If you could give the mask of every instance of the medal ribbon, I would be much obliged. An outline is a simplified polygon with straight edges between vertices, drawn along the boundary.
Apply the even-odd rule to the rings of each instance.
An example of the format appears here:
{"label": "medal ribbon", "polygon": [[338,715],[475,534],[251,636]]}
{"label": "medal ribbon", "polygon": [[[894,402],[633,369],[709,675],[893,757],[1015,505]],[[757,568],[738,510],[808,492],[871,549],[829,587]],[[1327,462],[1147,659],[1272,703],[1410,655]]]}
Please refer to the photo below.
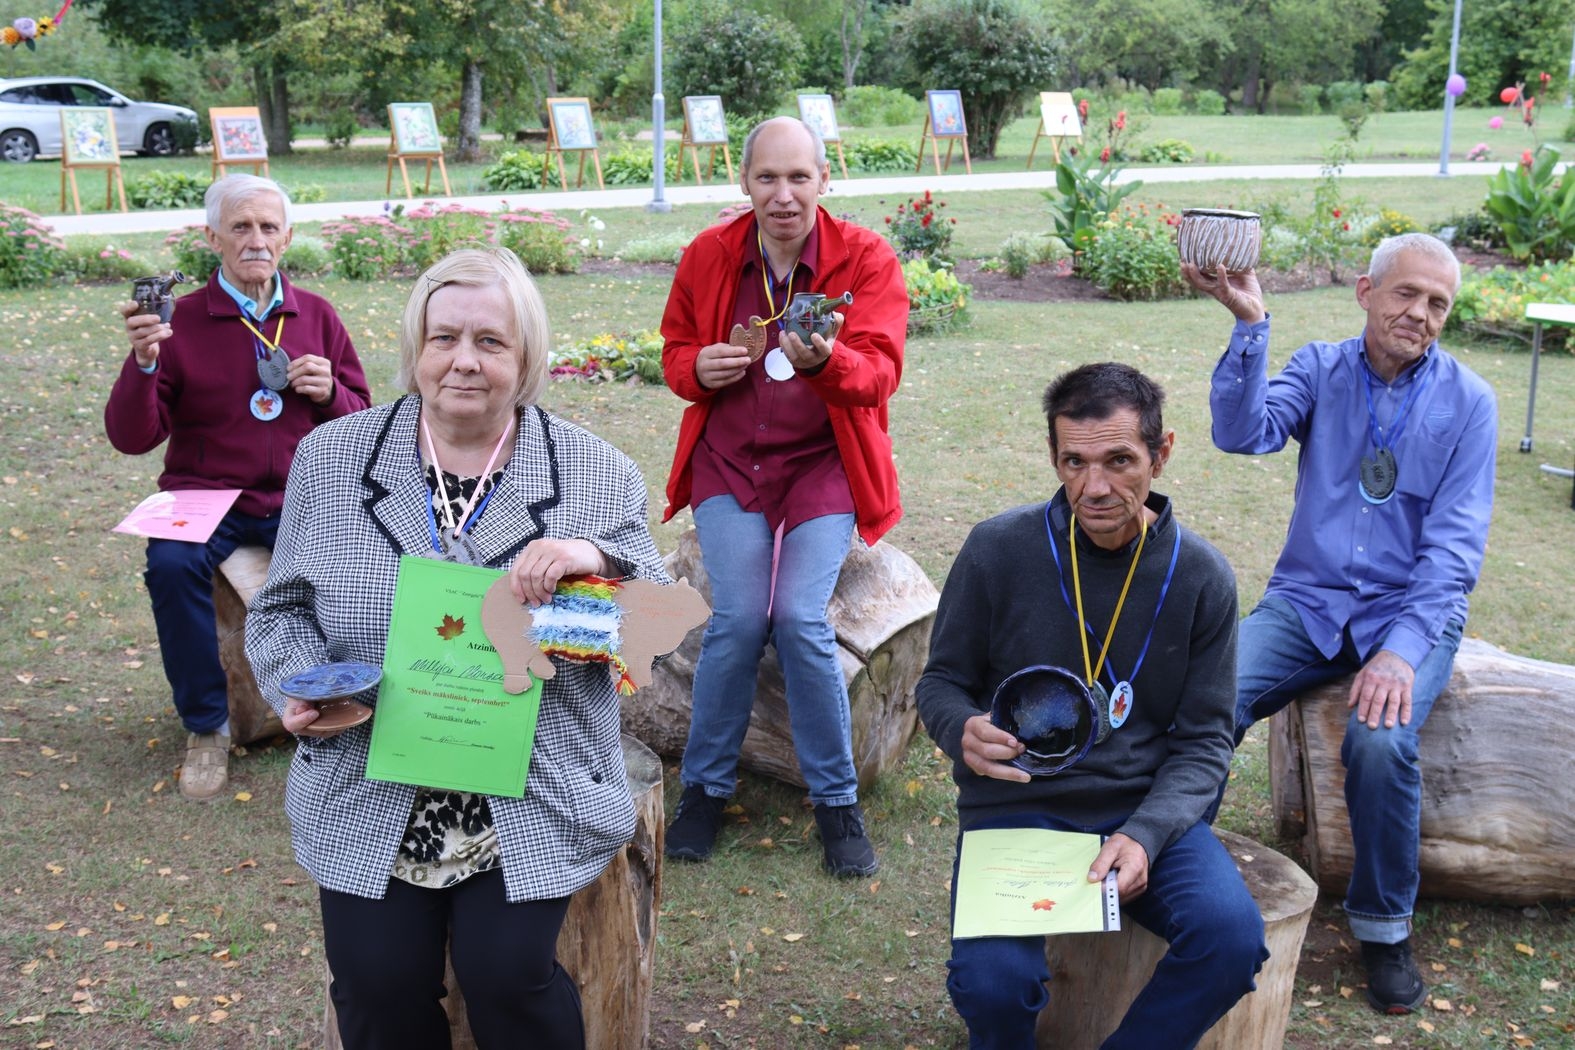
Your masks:
{"label": "medal ribbon", "polygon": [[1412,388],[1391,421],[1388,444],[1384,443],[1378,423],[1371,389],[1373,381],[1377,379],[1363,355],[1361,359],[1364,375],[1364,391],[1368,416],[1370,438],[1375,449],[1392,448],[1402,435],[1411,410],[1423,389],[1431,378],[1431,367],[1424,365],[1425,371],[1412,380]]}
{"label": "medal ribbon", "polygon": [[[1136,678],[1150,646],[1157,621],[1166,599],[1179,558],[1181,535],[1178,526],[1171,558],[1150,625],[1143,644],[1130,673],[1125,680],[1130,682]],[[1094,628],[1083,620],[1081,613],[1081,599],[1079,594],[1078,606],[1074,607],[1072,597],[1068,594],[1050,519],[1050,507],[1047,503],[1045,514],[1047,538],[1057,570],[1058,580],[1064,600],[1069,610],[1077,614],[1082,627],[1085,667],[1087,671],[1087,636],[1095,633]],[[1105,662],[1114,628],[1114,619],[1106,638],[1104,650],[1101,654],[1101,664]],[[1069,542],[1073,551],[1074,586],[1076,586],[1075,535]],[[1113,684],[1118,678],[1112,665],[1111,677]],[[1132,580],[1132,572],[1129,568],[1127,584]],[[1136,555],[1133,560],[1133,567],[1137,562]],[[1125,585],[1122,592],[1124,598],[1126,591]],[[1120,607],[1118,603],[1117,612],[1119,617]]]}
{"label": "medal ribbon", "polygon": [[[441,466],[424,415],[420,422],[422,435],[425,440],[430,458],[436,473],[445,526],[457,536],[465,534],[467,526],[490,498],[495,488],[489,489],[485,497],[478,503],[477,498],[486,479],[491,475],[498,456],[510,431],[510,425],[506,424],[481,474],[475,490],[467,501],[457,524],[454,520]],[[428,509],[435,535],[436,531],[436,517],[429,503]],[[436,545],[437,538],[434,534],[434,548],[442,552]]]}
{"label": "medal ribbon", "polygon": [[791,301],[793,293],[793,283],[796,276],[797,262],[793,265],[788,279],[784,306],[780,311],[775,308],[771,285],[771,268],[763,247],[763,239],[757,225],[757,244],[760,254],[762,266],[762,278],[768,310],[772,315],[757,322],[756,327],[763,327],[783,317]]}
{"label": "medal ribbon", "polygon": [[279,343],[284,325],[285,317],[282,311],[279,316],[273,341],[270,342],[258,327],[254,326],[244,313],[240,315],[240,320],[251,331],[255,338],[254,349],[258,362],[266,359],[272,351],[280,348]]}
{"label": "medal ribbon", "polygon": [[1123,609],[1125,600],[1146,540],[1147,522],[1140,523],[1140,532],[1137,548],[1132,559],[1100,651],[1097,665],[1090,669],[1087,622],[1084,614],[1075,541],[1076,518],[1074,513],[1070,516],[1069,533],[1069,557],[1071,562],[1076,610],[1080,628],[1079,634],[1087,682],[1091,686],[1096,684],[1107,657],[1115,629]]}

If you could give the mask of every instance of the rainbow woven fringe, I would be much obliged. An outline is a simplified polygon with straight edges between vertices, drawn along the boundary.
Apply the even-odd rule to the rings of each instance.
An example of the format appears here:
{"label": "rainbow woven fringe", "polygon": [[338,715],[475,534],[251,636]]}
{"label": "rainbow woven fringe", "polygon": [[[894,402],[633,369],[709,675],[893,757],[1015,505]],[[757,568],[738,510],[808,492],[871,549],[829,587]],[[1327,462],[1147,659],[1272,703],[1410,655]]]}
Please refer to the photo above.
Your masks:
{"label": "rainbow woven fringe", "polygon": [[530,638],[544,653],[579,662],[596,662],[608,664],[617,674],[616,689],[622,695],[630,695],[636,690],[627,666],[618,654],[621,647],[620,627],[623,611],[614,598],[621,584],[616,581],[594,576],[585,576],[559,582],[550,605],[533,610]]}

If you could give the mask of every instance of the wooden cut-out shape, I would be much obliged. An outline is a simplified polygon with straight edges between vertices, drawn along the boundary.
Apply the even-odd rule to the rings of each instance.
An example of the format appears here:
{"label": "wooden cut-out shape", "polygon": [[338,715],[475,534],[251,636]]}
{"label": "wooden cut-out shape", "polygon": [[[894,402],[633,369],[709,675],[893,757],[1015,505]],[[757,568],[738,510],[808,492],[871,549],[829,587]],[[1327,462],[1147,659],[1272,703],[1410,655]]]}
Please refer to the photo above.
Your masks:
{"label": "wooden cut-out shape", "polygon": [[[654,658],[675,650],[690,630],[708,620],[710,609],[698,591],[683,578],[671,586],[637,578],[610,582],[591,577],[567,577],[560,583],[552,605],[536,612],[514,598],[505,575],[489,588],[482,606],[482,629],[500,656],[504,670],[504,690],[514,695],[529,689],[533,678],[545,681],[556,674],[548,653],[577,662],[606,662],[621,692],[627,693],[651,683]],[[585,639],[598,629],[577,625],[574,645],[553,634],[569,601],[568,591],[587,582],[609,585],[615,610],[608,610],[606,637],[618,640],[616,650]]]}
{"label": "wooden cut-out shape", "polygon": [[746,348],[749,352],[751,364],[756,361],[767,351],[767,338],[766,329],[759,316],[751,316],[749,325],[734,324],[729,340],[730,345]]}

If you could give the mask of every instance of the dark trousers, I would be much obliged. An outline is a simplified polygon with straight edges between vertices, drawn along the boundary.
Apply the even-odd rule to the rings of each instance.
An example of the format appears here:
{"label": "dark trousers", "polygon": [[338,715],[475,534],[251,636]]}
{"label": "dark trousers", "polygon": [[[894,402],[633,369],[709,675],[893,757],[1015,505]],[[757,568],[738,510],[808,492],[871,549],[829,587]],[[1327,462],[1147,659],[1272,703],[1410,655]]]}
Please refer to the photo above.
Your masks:
{"label": "dark trousers", "polygon": [[224,517],[206,544],[153,538],[148,540],[145,582],[151,601],[166,676],[171,686],[174,704],[188,732],[212,733],[228,720],[227,678],[220,663],[212,592],[215,569],[241,545],[258,545],[273,549],[279,524],[278,516],[262,518],[232,511]]}
{"label": "dark trousers", "polygon": [[481,1050],[584,1050],[584,1034],[577,986],[555,959],[556,944],[570,898],[507,903],[501,869],[470,876],[447,889],[419,887],[391,878],[384,899],[378,900],[322,889],[320,895],[326,956],[334,977],[329,991],[336,1010],[340,1036],[346,1050],[447,1050],[450,1046],[448,1022],[440,1000],[444,995],[444,951],[447,946],[463,994],[471,1030]]}

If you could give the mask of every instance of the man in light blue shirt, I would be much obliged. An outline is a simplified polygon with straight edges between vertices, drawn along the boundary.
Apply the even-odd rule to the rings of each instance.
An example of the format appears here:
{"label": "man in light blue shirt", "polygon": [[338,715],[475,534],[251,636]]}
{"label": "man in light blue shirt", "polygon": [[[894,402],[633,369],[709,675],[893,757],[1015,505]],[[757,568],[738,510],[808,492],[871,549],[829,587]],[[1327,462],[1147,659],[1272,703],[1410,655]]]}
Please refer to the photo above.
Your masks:
{"label": "man in light blue shirt", "polygon": [[1287,540],[1262,600],[1241,624],[1238,648],[1237,736],[1321,683],[1355,673],[1347,699],[1352,711],[1342,749],[1355,862],[1344,905],[1368,975],[1367,999],[1380,1012],[1403,1015],[1419,1007],[1428,993],[1409,949],[1410,921],[1418,887],[1421,792],[1417,734],[1449,676],[1483,557],[1492,506],[1497,427],[1496,401],[1490,385],[1436,344],[1460,285],[1459,263],[1447,245],[1428,234],[1408,234],[1384,240],[1356,285],[1356,300],[1367,315],[1363,334],[1340,343],[1312,342],[1295,351],[1279,375],[1268,377],[1269,318],[1255,273],[1223,275],[1182,267],[1192,286],[1220,301],[1237,318],[1228,347],[1213,372],[1211,399],[1214,443],[1223,451],[1259,455],[1279,451],[1293,437],[1300,446],[1296,494]]}

